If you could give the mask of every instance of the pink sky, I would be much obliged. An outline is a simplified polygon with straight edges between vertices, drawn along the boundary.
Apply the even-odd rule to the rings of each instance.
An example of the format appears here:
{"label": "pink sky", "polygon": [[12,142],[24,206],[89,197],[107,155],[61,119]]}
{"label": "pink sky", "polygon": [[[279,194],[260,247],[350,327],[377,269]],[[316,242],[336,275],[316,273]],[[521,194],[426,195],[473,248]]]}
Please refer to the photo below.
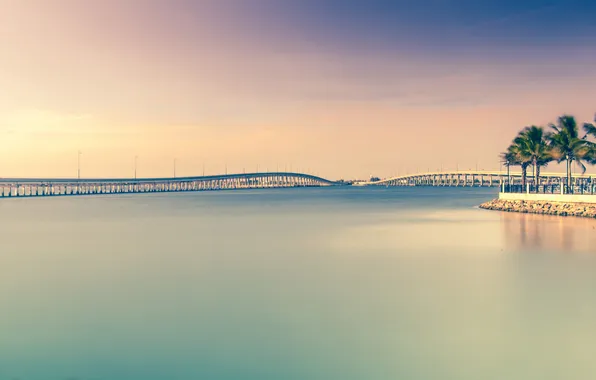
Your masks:
{"label": "pink sky", "polygon": [[[139,155],[139,176],[169,176],[176,157],[179,175],[200,175],[204,164],[208,174],[222,173],[226,164],[229,172],[284,169],[307,171],[332,179],[387,176],[431,168],[472,168],[499,169],[498,156],[519,129],[530,124],[546,124],[564,112],[576,115],[580,121],[591,121],[596,110],[596,72],[584,47],[571,45],[563,58],[554,53],[552,60],[524,57],[519,50],[504,50],[502,60],[489,59],[478,46],[478,54],[443,53],[436,55],[424,49],[382,48],[371,41],[364,50],[346,48],[312,36],[295,26],[285,28],[276,18],[257,8],[239,8],[240,2],[147,1],[66,1],[4,0],[0,23],[0,176],[76,176],[77,150],[83,151],[83,177],[132,176],[134,156]],[[542,46],[534,49],[545,54],[549,47]]]}

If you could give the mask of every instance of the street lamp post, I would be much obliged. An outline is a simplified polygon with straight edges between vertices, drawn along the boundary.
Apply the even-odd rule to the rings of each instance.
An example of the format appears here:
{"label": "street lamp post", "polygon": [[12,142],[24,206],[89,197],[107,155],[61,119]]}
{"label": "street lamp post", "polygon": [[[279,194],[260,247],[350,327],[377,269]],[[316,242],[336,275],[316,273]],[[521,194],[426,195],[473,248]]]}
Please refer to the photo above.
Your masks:
{"label": "street lamp post", "polygon": [[134,179],[137,179],[137,166],[138,156],[135,156],[134,163]]}
{"label": "street lamp post", "polygon": [[571,184],[572,180],[572,175],[571,170],[572,170],[570,158],[568,153],[566,156],[567,179],[566,182],[566,188],[567,194],[571,194],[572,190]]}
{"label": "street lamp post", "polygon": [[77,179],[80,180],[81,168],[80,170],[81,156],[82,153],[79,149],[78,153],[78,157],[77,172]]}
{"label": "street lamp post", "polygon": [[508,191],[510,191],[511,180],[510,173],[510,161],[508,160],[506,161],[507,169],[507,179]]}

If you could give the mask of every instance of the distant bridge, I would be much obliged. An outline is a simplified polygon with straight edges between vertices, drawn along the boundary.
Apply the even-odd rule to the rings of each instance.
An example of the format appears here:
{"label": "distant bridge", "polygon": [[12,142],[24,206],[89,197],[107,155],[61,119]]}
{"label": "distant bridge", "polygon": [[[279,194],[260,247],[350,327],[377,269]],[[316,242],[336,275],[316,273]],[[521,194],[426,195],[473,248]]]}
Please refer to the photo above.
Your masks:
{"label": "distant bridge", "polygon": [[[454,171],[452,172],[434,172],[406,175],[383,179],[376,181],[368,181],[356,183],[353,185],[364,186],[432,186],[455,187],[491,187],[498,186],[509,183],[513,185],[522,183],[522,174],[519,172],[510,172],[509,174],[505,171]],[[540,185],[559,185],[566,180],[566,173],[540,173]],[[584,182],[592,178],[590,175],[577,175],[573,174],[573,179],[576,183]],[[533,185],[534,179],[529,170],[526,182]]]}
{"label": "distant bridge", "polygon": [[315,187],[336,185],[337,183],[323,178],[307,174],[284,172],[273,172],[269,173],[254,173],[189,177],[163,178],[115,179],[55,179],[33,178],[0,178],[0,198],[11,197],[71,196],[79,195],[106,194],[153,193],[217,190],[305,187]]}

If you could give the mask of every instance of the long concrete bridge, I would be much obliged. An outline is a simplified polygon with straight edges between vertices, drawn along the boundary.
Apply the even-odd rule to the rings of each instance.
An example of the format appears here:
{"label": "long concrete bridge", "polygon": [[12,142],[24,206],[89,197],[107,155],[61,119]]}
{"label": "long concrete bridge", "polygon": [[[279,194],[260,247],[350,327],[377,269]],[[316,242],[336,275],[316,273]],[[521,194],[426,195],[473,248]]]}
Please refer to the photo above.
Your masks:
{"label": "long concrete bridge", "polygon": [[79,195],[102,194],[155,193],[164,192],[201,191],[214,190],[307,187],[315,187],[336,185],[335,182],[319,177],[301,173],[279,172],[253,173],[190,177],[162,178],[116,179],[55,179],[33,178],[0,178],[0,198],[11,197],[71,196]]}
{"label": "long concrete bridge", "polygon": [[[28,197],[106,194],[151,193],[218,190],[332,186],[343,184],[312,175],[288,172],[273,172],[269,173],[251,173],[189,177],[124,179],[120,178],[78,179],[67,178],[61,179],[35,178],[0,178],[0,198],[15,197]],[[455,187],[493,187],[506,185],[521,185],[522,177],[520,172],[492,171],[455,171],[453,172],[434,172],[405,175],[373,181],[357,182],[354,186],[432,186]],[[565,173],[541,173],[540,186],[558,186],[566,181]],[[573,185],[592,183],[592,177],[588,175],[573,175]],[[528,172],[527,183],[533,184],[533,177]]]}
{"label": "long concrete bridge", "polygon": [[[434,172],[415,174],[411,174],[373,181],[360,182],[353,185],[362,186],[434,186],[457,187],[488,187],[501,186],[504,184],[521,185],[522,181],[522,174],[519,172],[493,171],[455,171],[451,172]],[[540,185],[550,185],[557,186],[566,181],[566,173],[540,173]],[[580,183],[590,181],[592,177],[588,175],[574,175],[572,180],[576,183]],[[526,183],[533,184],[534,180],[530,170],[527,176]]]}

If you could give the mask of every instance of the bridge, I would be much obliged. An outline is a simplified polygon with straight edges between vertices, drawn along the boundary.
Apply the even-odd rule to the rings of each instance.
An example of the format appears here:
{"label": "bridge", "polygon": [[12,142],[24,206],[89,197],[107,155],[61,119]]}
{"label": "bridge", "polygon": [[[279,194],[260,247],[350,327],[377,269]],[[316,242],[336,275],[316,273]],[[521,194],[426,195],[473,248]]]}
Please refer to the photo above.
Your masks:
{"label": "bridge", "polygon": [[[373,181],[360,182],[353,184],[359,186],[433,186],[456,187],[488,187],[501,186],[504,184],[517,185],[521,185],[522,181],[522,174],[518,172],[494,171],[454,171],[452,172],[434,172],[415,174],[411,174]],[[558,186],[562,183],[566,183],[566,174],[562,173],[541,173],[539,186]],[[573,174],[573,180],[575,184],[580,184],[590,182],[592,177],[588,175],[577,175]],[[534,181],[531,172],[528,172],[526,183],[532,185]]]}
{"label": "bridge", "polygon": [[[240,189],[252,189],[331,186],[343,184],[308,174],[285,172],[269,172],[189,177],[128,179],[124,178],[73,179],[69,178],[59,179],[37,178],[0,178],[0,198],[17,197],[67,196],[102,194],[122,194],[176,192]],[[490,171],[455,171],[451,172],[434,172],[405,175],[373,181],[357,182],[353,186],[432,186],[455,187],[492,187],[508,185],[510,189],[516,187],[521,189],[522,177],[520,172]],[[562,173],[543,173],[540,177],[540,186],[553,190],[566,182],[566,175]],[[574,175],[571,186],[585,187],[594,184],[590,175]],[[534,186],[534,179],[528,174],[526,182],[529,186]]]}
{"label": "bridge", "polygon": [[272,172],[268,173],[251,173],[192,177],[158,178],[120,179],[55,179],[33,178],[0,178],[0,198],[15,197],[68,196],[100,194],[160,193],[169,192],[205,191],[212,190],[308,187],[333,186],[338,183],[317,176],[299,173],[283,172]]}

